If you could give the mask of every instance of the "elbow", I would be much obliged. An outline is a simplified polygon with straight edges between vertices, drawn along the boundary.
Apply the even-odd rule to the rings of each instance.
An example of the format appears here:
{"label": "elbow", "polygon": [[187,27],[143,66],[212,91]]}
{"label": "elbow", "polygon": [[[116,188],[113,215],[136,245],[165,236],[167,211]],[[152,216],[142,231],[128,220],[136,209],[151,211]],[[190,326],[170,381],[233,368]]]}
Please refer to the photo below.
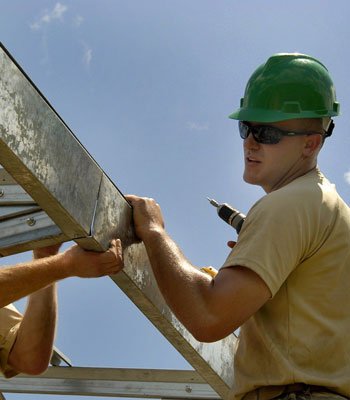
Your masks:
{"label": "elbow", "polygon": [[26,357],[20,356],[18,357],[13,357],[9,358],[9,363],[13,369],[20,373],[31,375],[39,375],[45,372],[49,365],[50,358],[44,357]]}
{"label": "elbow", "polygon": [[47,363],[41,362],[38,362],[30,364],[23,363],[17,366],[13,367],[19,372],[30,375],[39,375],[43,373],[47,370],[49,364]]}
{"label": "elbow", "polygon": [[47,370],[49,364],[47,363],[37,363],[37,364],[26,366],[25,370],[21,371],[23,373],[30,375],[39,375],[43,373]]}
{"label": "elbow", "polygon": [[209,330],[210,329],[204,328],[203,329],[196,331],[191,332],[194,337],[198,342],[209,343],[215,342],[221,340],[226,336],[228,335],[222,335],[217,332]]}
{"label": "elbow", "polygon": [[212,335],[207,332],[208,331],[202,330],[204,331],[194,332],[192,333],[193,337],[199,342],[206,343],[211,343],[219,340],[222,338],[218,338],[216,335]]}
{"label": "elbow", "polygon": [[193,324],[187,328],[192,335],[197,341],[205,343],[210,343],[218,341],[223,339],[233,333],[238,327],[232,326],[223,326],[223,324],[217,323],[210,323],[206,322],[208,323],[195,325]]}

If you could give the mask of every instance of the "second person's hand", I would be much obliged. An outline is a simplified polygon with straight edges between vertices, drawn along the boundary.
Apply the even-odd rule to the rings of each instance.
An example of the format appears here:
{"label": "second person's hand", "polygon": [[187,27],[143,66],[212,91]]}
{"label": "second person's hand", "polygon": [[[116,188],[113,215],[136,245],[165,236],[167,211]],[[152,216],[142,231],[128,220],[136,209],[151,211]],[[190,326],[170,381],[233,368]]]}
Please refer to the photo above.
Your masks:
{"label": "second person's hand", "polygon": [[76,276],[82,278],[92,278],[116,274],[123,269],[123,258],[122,245],[120,239],[112,240],[110,248],[104,252],[96,252],[84,250],[80,246],[76,245],[73,246],[69,249],[59,255],[62,257],[62,262],[63,268],[66,268],[67,272],[67,276]]}

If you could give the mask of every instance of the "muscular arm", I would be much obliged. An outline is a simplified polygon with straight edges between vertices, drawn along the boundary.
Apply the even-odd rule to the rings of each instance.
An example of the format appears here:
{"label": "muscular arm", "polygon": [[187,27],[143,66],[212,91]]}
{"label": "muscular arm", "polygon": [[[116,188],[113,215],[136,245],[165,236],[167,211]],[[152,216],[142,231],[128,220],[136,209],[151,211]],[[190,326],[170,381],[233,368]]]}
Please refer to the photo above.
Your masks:
{"label": "muscular arm", "polygon": [[[13,368],[18,371],[30,374],[39,374],[45,371],[50,361],[55,336],[57,316],[57,295],[56,284],[53,283],[48,286],[33,293],[29,296],[27,306],[21,323],[17,333],[16,340],[9,354],[8,364]],[[56,245],[41,249],[34,250],[34,259],[44,259],[48,257],[56,255],[59,249],[60,245]]]}
{"label": "muscular arm", "polygon": [[0,269],[0,308],[15,301],[39,290],[59,280],[74,276],[85,278],[96,277],[113,274],[119,272],[122,267],[122,253],[120,241],[115,241],[113,246],[107,251],[103,253],[98,253],[85,251],[76,245],[64,252],[53,256],[39,259],[9,267]]}
{"label": "muscular arm", "polygon": [[50,361],[55,336],[57,313],[57,302],[56,285],[55,283],[45,288],[40,290],[29,296],[26,310],[24,314],[23,319],[18,330],[16,340],[9,354],[8,363],[11,367],[20,372],[30,374],[39,374],[45,371]]}
{"label": "muscular arm", "polygon": [[237,266],[221,270],[214,279],[201,272],[186,259],[178,247],[165,231],[159,207],[153,200],[127,196],[134,208],[135,229],[139,237],[143,240],[159,287],[167,303],[177,317],[198,340],[208,342],[219,340],[231,333],[252,315],[270,298],[271,294],[265,283],[258,275],[247,268]]}
{"label": "muscular arm", "polygon": [[62,255],[60,254],[52,257],[40,259],[25,263],[19,264],[15,266],[7,267],[0,269],[0,307],[4,307],[8,304],[13,302],[49,285],[56,281],[68,277],[70,274],[69,270],[62,265]]}
{"label": "muscular arm", "polygon": [[46,254],[49,249],[34,251],[35,257],[44,257],[25,264],[19,265],[5,269],[5,274],[0,274],[0,285],[3,302],[13,301],[30,293],[26,310],[19,328],[15,342],[9,354],[8,363],[15,371],[31,374],[38,374],[44,372],[50,361],[55,334],[57,310],[56,286],[55,281],[71,276],[88,277],[98,277],[119,272],[122,267],[121,247],[120,242],[115,241],[111,249],[104,253],[87,252],[75,246],[64,253],[57,255]]}

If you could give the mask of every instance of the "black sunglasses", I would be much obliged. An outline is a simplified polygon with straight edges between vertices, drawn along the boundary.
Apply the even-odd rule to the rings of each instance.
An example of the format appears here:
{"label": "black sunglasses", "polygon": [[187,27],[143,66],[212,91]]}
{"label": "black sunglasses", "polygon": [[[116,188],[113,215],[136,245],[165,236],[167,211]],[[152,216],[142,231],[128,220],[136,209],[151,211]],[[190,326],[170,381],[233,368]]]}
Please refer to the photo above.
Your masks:
{"label": "black sunglasses", "polygon": [[248,138],[249,134],[252,134],[256,142],[263,144],[275,144],[279,143],[283,136],[302,136],[314,134],[322,134],[319,132],[293,132],[282,130],[276,127],[267,125],[256,125],[252,126],[247,122],[243,121],[239,121],[239,130],[241,138],[244,139]]}

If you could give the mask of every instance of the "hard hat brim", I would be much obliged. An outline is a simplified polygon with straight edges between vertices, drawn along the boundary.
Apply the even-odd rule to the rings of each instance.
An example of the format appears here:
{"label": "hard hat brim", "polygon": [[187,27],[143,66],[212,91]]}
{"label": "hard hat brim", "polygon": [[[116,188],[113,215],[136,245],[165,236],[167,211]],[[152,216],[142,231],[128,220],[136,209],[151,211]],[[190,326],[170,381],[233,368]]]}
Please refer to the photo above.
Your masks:
{"label": "hard hat brim", "polygon": [[228,118],[242,121],[257,122],[267,123],[272,122],[277,122],[285,120],[295,119],[310,118],[314,118],[331,117],[339,115],[339,111],[330,112],[325,110],[315,111],[303,111],[296,113],[286,113],[282,111],[270,110],[263,109],[239,108],[238,110],[228,116],[230,117]]}

